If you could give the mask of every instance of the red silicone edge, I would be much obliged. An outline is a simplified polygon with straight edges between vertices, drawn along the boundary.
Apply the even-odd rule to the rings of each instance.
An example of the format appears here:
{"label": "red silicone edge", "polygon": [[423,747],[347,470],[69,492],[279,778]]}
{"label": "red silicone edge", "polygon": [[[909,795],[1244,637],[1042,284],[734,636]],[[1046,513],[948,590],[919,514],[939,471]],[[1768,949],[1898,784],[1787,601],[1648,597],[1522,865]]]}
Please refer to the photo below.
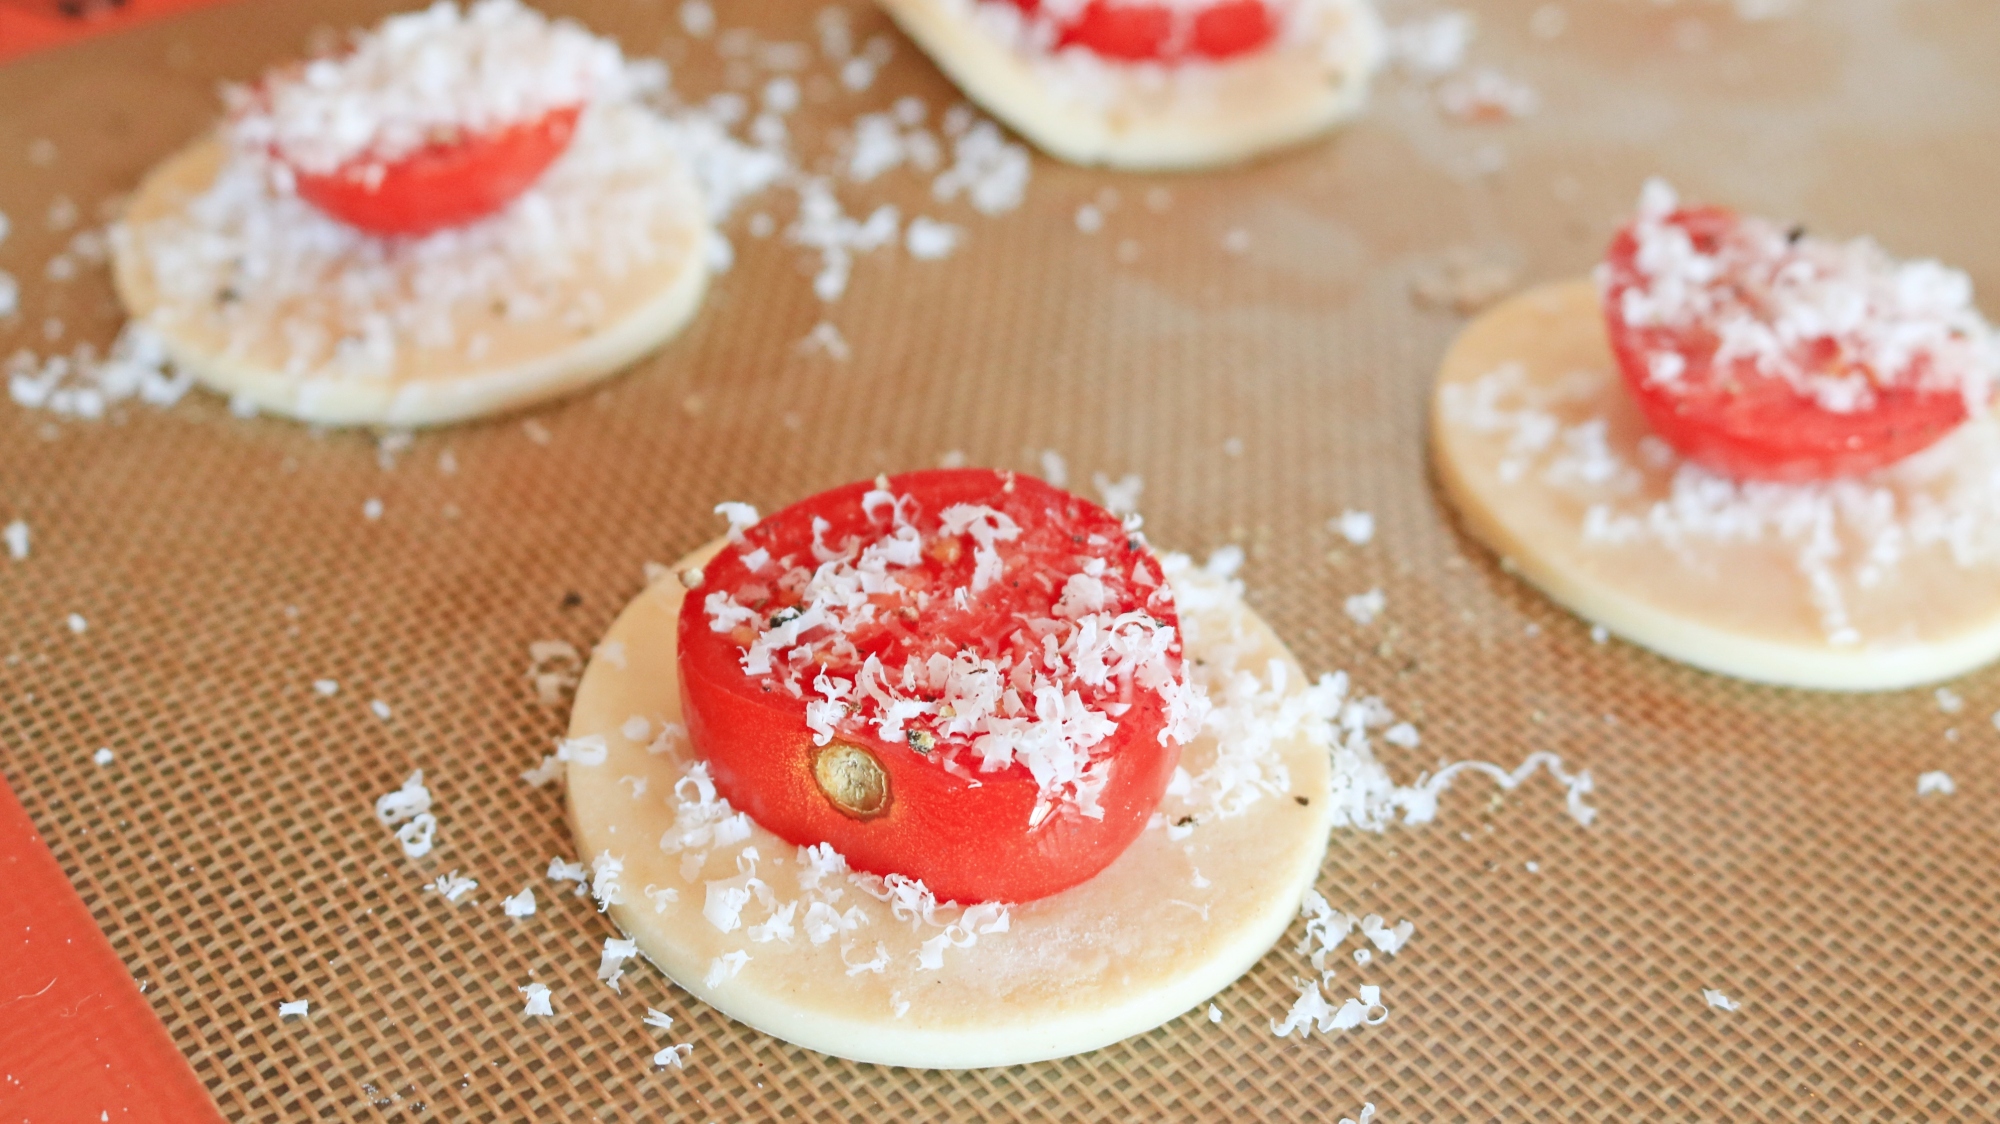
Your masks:
{"label": "red silicone edge", "polygon": [[0,1104],[6,1124],[105,1120],[127,1124],[222,1122],[223,1118],[37,832],[12,790],[0,779],[0,940]]}

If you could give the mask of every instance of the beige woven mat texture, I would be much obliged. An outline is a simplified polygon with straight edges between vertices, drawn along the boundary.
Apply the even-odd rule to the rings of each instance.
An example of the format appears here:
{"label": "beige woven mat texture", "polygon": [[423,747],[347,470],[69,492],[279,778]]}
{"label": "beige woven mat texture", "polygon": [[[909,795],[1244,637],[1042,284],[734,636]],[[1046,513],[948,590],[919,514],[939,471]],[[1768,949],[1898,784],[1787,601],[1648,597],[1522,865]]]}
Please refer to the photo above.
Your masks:
{"label": "beige woven mat texture", "polygon": [[[210,395],[85,423],[0,404],[0,517],[31,524],[32,556],[0,565],[0,766],[223,1111],[237,1120],[1338,1119],[1373,1101],[1383,1120],[1978,1120],[1999,1116],[2000,681],[1988,671],[1954,684],[1964,709],[1949,714],[1931,691],[1841,698],[1730,683],[1610,642],[1514,582],[1457,529],[1426,476],[1422,420],[1431,371],[1462,318],[1412,298],[1470,262],[1530,283],[1586,271],[1643,177],[1965,266],[2000,314],[1998,6],[1984,0],[1821,0],[1760,22],[1717,0],[1482,2],[1469,61],[1531,84],[1541,106],[1517,123],[1453,122],[1423,80],[1386,77],[1369,118],[1341,138],[1245,169],[1182,177],[1119,176],[1035,161],[1024,206],[993,218],[933,200],[907,169],[847,193],[853,213],[884,199],[964,227],[965,244],[943,263],[885,250],[861,257],[844,299],[819,302],[805,251],[745,232],[752,211],[790,220],[788,194],[751,202],[729,225],[739,255],[688,334],[623,378],[536,414],[423,435],[391,456],[372,437],[234,417]],[[564,723],[524,678],[531,640],[592,641],[657,562],[713,536],[720,499],[774,506],[864,474],[935,464],[946,451],[1027,471],[1047,448],[1065,457],[1073,484],[1138,472],[1155,541],[1188,549],[1243,543],[1253,598],[1312,671],[1343,668],[1422,728],[1420,749],[1376,748],[1400,778],[1464,757],[1511,765],[1539,749],[1595,774],[1598,823],[1580,828],[1545,777],[1505,797],[1467,777],[1431,826],[1335,836],[1321,885],[1334,906],[1416,923],[1402,954],[1340,969],[1339,986],[1382,985],[1386,1024],[1305,1042],[1271,1035],[1306,964],[1285,946],[1219,997],[1220,1026],[1195,1015],[1084,1058],[994,1071],[934,1074],[849,1064],[738,1027],[643,969],[616,995],[593,979],[605,922],[542,877],[551,856],[571,854],[556,792],[519,781]],[[297,52],[316,28],[372,21],[387,3],[249,1],[0,69],[0,208],[15,221],[0,263],[23,280],[23,315],[0,322],[0,355],[42,339],[50,315],[75,338],[109,339],[117,318],[101,269],[58,284],[42,272],[61,239],[43,219],[60,196],[90,215],[213,117],[214,88]],[[914,93],[936,114],[956,99],[946,81],[872,10],[853,9],[859,35],[888,34],[894,55],[866,92],[846,92],[813,48],[816,4],[720,4],[721,26],[810,47],[795,143],[811,161],[854,116]],[[669,0],[556,4],[672,63],[683,95],[760,87],[786,52],[686,39]],[[370,808],[418,766],[438,799],[440,846],[407,861]],[[1347,546],[1326,524],[1346,507],[1376,514],[1375,542]],[[1380,586],[1388,610],[1368,628],[1342,614],[1343,597]],[[519,985],[549,982],[559,1018],[524,1022]],[[498,899],[531,884],[543,908],[529,921],[505,920]],[[425,885],[452,870],[481,883],[457,908]],[[821,320],[838,326],[850,358],[799,347]],[[648,1063],[667,1040],[695,1044],[685,1072]],[[1918,799],[1917,775],[1941,768],[1958,794]],[[670,1037],[640,1025],[647,1005],[676,1017]],[[1083,204],[1103,207],[1102,231],[1078,231]],[[278,1002],[300,997],[311,1018],[279,1021]]]}

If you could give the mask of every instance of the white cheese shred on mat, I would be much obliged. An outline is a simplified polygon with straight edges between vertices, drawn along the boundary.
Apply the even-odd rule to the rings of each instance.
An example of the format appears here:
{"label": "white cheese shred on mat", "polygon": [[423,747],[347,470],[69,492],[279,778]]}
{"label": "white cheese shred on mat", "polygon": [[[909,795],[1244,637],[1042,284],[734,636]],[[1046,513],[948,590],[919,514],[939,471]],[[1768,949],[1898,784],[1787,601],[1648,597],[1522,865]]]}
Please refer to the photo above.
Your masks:
{"label": "white cheese shred on mat", "polygon": [[96,750],[92,757],[93,762],[100,767],[111,765],[115,758],[115,754],[107,747]]}
{"label": "white cheese shred on mat", "polygon": [[375,816],[383,826],[396,828],[396,837],[409,858],[421,858],[432,849],[438,824],[432,812],[432,796],[423,782],[422,770],[416,770],[401,787],[378,798],[375,805]]}
{"label": "white cheese shred on mat", "polygon": [[653,1008],[648,1007],[642,1021],[645,1025],[664,1030],[671,1029],[674,1022],[672,1016]]}
{"label": "white cheese shred on mat", "polygon": [[515,895],[503,899],[503,913],[510,918],[524,918],[535,914],[537,907],[536,901],[531,887],[525,887]]}
{"label": "white cheese shred on mat", "polygon": [[1381,1002],[1379,985],[1360,986],[1357,998],[1348,998],[1336,1008],[1322,995],[1318,981],[1301,979],[1299,996],[1283,1021],[1272,1020],[1271,1029],[1278,1037],[1289,1037],[1296,1032],[1302,1039],[1309,1038],[1315,1028],[1323,1035],[1364,1026],[1378,1025],[1387,1019],[1389,1011]]}
{"label": "white cheese shred on mat", "polygon": [[624,973],[622,964],[638,955],[636,940],[607,938],[600,955],[597,978],[608,985],[614,992],[623,993],[619,982]]}
{"label": "white cheese shred on mat", "polygon": [[15,519],[5,526],[4,531],[0,531],[0,538],[4,538],[5,545],[10,558],[16,561],[24,560],[29,556],[31,544],[31,531],[28,523],[21,519]]}
{"label": "white cheese shred on mat", "polygon": [[1956,793],[1956,786],[1951,776],[1943,771],[1930,771],[1922,774],[1917,778],[1916,791],[1918,796],[1937,795],[1947,796]]}
{"label": "white cheese shred on mat", "polygon": [[280,1019],[296,1017],[307,1017],[309,1010],[309,1000],[296,1000],[294,1001],[282,1001],[279,1005],[278,1011]]}
{"label": "white cheese shred on mat", "polygon": [[654,1066],[660,1068],[683,1068],[684,1060],[691,1055],[693,1047],[691,1043],[682,1043],[663,1048],[652,1057]]}
{"label": "white cheese shred on mat", "polygon": [[547,871],[547,877],[550,881],[559,882],[569,881],[577,883],[575,891],[576,897],[588,893],[590,878],[582,861],[570,862],[558,856],[551,858]]}
{"label": "white cheese shred on mat", "polygon": [[1330,523],[1330,527],[1350,544],[1358,546],[1365,545],[1371,541],[1375,532],[1375,520],[1373,515],[1367,512],[1348,509]]}
{"label": "white cheese shred on mat", "polygon": [[1371,1102],[1364,1102],[1357,1117],[1352,1118],[1343,1116],[1338,1124],[1372,1124],[1377,1112],[1376,1106]]}
{"label": "white cheese shred on mat", "polygon": [[517,989],[526,996],[526,1001],[522,1014],[524,1018],[541,1017],[553,1017],[555,1013],[552,1008],[550,988],[546,985],[536,981]]}
{"label": "white cheese shred on mat", "polygon": [[450,904],[457,905],[468,894],[479,886],[476,881],[468,877],[460,876],[457,870],[453,870],[448,873],[440,876],[431,884],[431,888],[444,897]]}
{"label": "white cheese shred on mat", "polygon": [[1703,988],[1702,994],[1709,1008],[1727,1011],[1737,1011],[1741,1005],[1719,990]]}

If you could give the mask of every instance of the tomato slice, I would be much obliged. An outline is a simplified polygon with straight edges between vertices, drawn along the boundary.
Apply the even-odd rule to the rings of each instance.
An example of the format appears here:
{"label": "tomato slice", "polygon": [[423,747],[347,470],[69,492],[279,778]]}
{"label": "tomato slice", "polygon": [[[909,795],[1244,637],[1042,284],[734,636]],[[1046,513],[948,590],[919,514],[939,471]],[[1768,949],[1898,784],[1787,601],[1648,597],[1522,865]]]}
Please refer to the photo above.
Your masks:
{"label": "tomato slice", "polygon": [[[1058,25],[1058,47],[1079,46],[1101,57],[1123,62],[1174,61],[1192,58],[1223,60],[1263,48],[1276,38],[1279,23],[1267,0],[1219,0],[1199,8],[1149,3],[1142,0],[1090,0],[1070,21]],[[1030,16],[1040,13],[1040,0],[1011,0]]]}
{"label": "tomato slice", "polygon": [[832,844],[856,870],[920,879],[940,900],[1021,902],[1043,897],[1090,879],[1143,831],[1178,763],[1180,741],[1199,726],[1200,699],[1185,683],[1176,611],[1157,557],[1104,509],[1031,478],[971,469],[918,472],[822,492],[733,535],[684,604],[678,626],[681,695],[689,735],[723,795],[763,826],[796,845]]}
{"label": "tomato slice", "polygon": [[1653,185],[1640,216],[1615,235],[1600,275],[1609,339],[1625,383],[1655,433],[1688,460],[1736,479],[1800,482],[1855,475],[1890,464],[1935,443],[1988,401],[1982,338],[1988,330],[1969,304],[1969,283],[1932,262],[1899,265],[1867,241],[1834,245],[1717,206],[1681,207],[1661,185]]}
{"label": "tomato slice", "polygon": [[435,142],[389,163],[360,157],[329,173],[315,174],[293,169],[297,193],[325,213],[372,234],[414,236],[472,222],[497,212],[533,185],[570,144],[582,107],[570,105],[492,132]]}

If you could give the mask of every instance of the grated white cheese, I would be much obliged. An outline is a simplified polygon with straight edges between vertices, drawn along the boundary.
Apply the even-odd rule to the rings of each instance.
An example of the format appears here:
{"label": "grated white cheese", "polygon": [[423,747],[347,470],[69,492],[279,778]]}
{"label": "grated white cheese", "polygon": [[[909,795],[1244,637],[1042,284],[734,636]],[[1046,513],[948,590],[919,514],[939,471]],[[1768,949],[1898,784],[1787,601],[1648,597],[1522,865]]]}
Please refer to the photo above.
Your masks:
{"label": "grated white cheese", "polygon": [[418,858],[428,854],[433,847],[438,825],[436,817],[427,811],[416,815],[397,829],[395,835],[407,857]]}
{"label": "grated white cheese", "polygon": [[636,940],[607,938],[603,947],[597,972],[597,978],[608,985],[615,992],[623,993],[619,982],[623,974],[622,964],[638,955]]}
{"label": "grated white cheese", "polygon": [[1952,778],[1944,771],[1932,771],[1921,774],[1917,779],[1916,790],[1919,797],[1930,795],[1953,795],[1957,790]]}
{"label": "grated white cheese", "polygon": [[749,954],[741,950],[735,950],[712,960],[704,979],[704,986],[714,988],[739,974],[750,959]]}
{"label": "grated white cheese", "polygon": [[428,789],[423,783],[423,773],[419,768],[399,788],[378,798],[375,805],[375,816],[384,827],[393,826],[421,814],[429,812],[432,806],[432,798]]}
{"label": "grated white cheese", "polygon": [[460,876],[457,870],[453,870],[448,873],[440,876],[431,884],[431,888],[443,896],[449,902],[455,905],[466,895],[478,887],[478,882],[468,877]]}
{"label": "grated white cheese", "polygon": [[572,881],[577,883],[575,894],[580,897],[589,890],[589,879],[584,864],[580,861],[570,862],[558,856],[552,857],[545,876],[552,882]]}
{"label": "grated white cheese", "polygon": [[1727,1011],[1736,1011],[1741,1007],[1738,1003],[1719,990],[1703,988],[1702,993],[1705,1001],[1710,1008]]}
{"label": "grated white cheese", "polygon": [[66,626],[72,634],[80,635],[87,631],[88,623],[84,617],[76,613],[69,613],[66,619]]}
{"label": "grated white cheese", "polygon": [[1208,1005],[1206,1016],[1208,1021],[1213,1024],[1221,1024],[1223,1020],[1223,1015],[1217,1005],[1212,1003]]}
{"label": "grated white cheese", "polygon": [[557,761],[571,763],[586,767],[601,766],[608,758],[609,744],[602,735],[588,735],[584,737],[557,739],[554,757]]}
{"label": "grated white cheese", "polygon": [[1358,625],[1366,626],[1371,624],[1379,617],[1386,607],[1386,597],[1382,590],[1375,588],[1364,593],[1348,596],[1344,601],[1343,605],[1346,615]]}
{"label": "grated white cheese", "polygon": [[[1865,642],[1849,612],[1852,599],[1892,580],[1904,559],[1915,552],[1939,547],[1961,568],[2000,563],[2000,423],[1983,414],[1919,454],[1865,475],[1807,484],[1736,481],[1683,461],[1657,437],[1641,439],[1637,464],[1609,448],[1605,418],[1583,413],[1576,404],[1594,398],[1600,375],[1586,375],[1562,384],[1530,387],[1524,367],[1511,363],[1444,391],[1443,407],[1451,423],[1506,439],[1507,449],[1496,472],[1503,483],[1534,477],[1587,505],[1579,532],[1585,543],[1610,545],[1657,544],[1696,567],[1695,546],[1773,541],[1788,545],[1828,641],[1845,646]],[[1666,495],[1654,501],[1641,497],[1664,489]]]}
{"label": "grated white cheese", "polygon": [[[1607,263],[1598,269],[1601,289],[1618,285],[1617,314],[1643,341],[1649,333],[1711,333],[1717,342],[1713,364],[1733,377],[1777,377],[1828,412],[1843,413],[1872,408],[1882,388],[1903,386],[1962,392],[1970,415],[1985,412],[2000,364],[2000,340],[1974,306],[1970,277],[1930,259],[1900,263],[1867,238],[1838,243],[1786,231],[1763,219],[1744,216],[1707,252],[1699,247],[1680,220],[1680,199],[1666,182],[1654,178],[1645,185],[1632,229],[1637,245],[1631,278]],[[1686,370],[1678,351],[1654,350],[1649,381],[1671,388]]]}
{"label": "grated white cheese", "polygon": [[582,657],[573,644],[559,640],[533,641],[529,646],[530,665],[526,676],[534,686],[538,702],[544,705],[559,705],[575,688],[580,680],[583,663]]}
{"label": "grated white cheese", "polygon": [[1540,104],[1540,97],[1533,88],[1492,68],[1481,67],[1445,81],[1437,90],[1438,105],[1450,116],[1469,122],[1500,122],[1518,119],[1534,113]]}
{"label": "grated white cheese", "polygon": [[963,228],[919,215],[911,219],[906,229],[905,248],[913,258],[925,261],[940,260],[948,256],[963,242],[965,235]]}
{"label": "grated white cheese", "polygon": [[273,150],[299,171],[326,174],[361,160],[390,164],[444,136],[489,133],[538,119],[552,110],[630,96],[657,84],[650,68],[628,67],[614,42],[590,34],[572,21],[552,21],[516,0],[480,0],[467,10],[443,0],[421,11],[392,16],[370,31],[355,34],[341,52],[267,75],[256,87],[227,89],[232,140],[246,150]]}
{"label": "grated white cheese", "polygon": [[659,1029],[670,1029],[675,1021],[670,1015],[648,1006],[642,1020],[645,1025]]}
{"label": "grated white cheese", "polygon": [[623,888],[620,881],[624,868],[622,858],[612,856],[608,851],[602,851],[592,860],[592,878],[590,889],[601,913],[610,906],[624,903]]}
{"label": "grated white cheese", "polygon": [[972,755],[982,774],[1020,764],[1032,775],[1041,794],[1029,821],[1036,825],[1057,808],[1101,819],[1097,798],[1106,780],[1106,763],[1092,759],[1091,750],[1118,729],[1108,710],[1132,687],[1156,692],[1166,708],[1167,728],[1160,737],[1183,740],[1200,721],[1201,699],[1185,687],[1175,630],[1142,610],[1113,613],[1116,604],[1149,604],[1159,594],[1135,587],[1136,579],[1093,556],[1068,577],[1048,618],[1027,620],[1021,630],[984,649],[909,658],[898,668],[855,652],[849,633],[877,616],[884,595],[906,600],[919,613],[923,606],[896,581],[897,571],[921,564],[929,550],[970,547],[974,565],[968,584],[949,591],[956,604],[967,604],[1000,577],[1021,531],[1007,515],[987,507],[959,503],[938,513],[936,530],[923,534],[910,520],[915,502],[877,487],[859,505],[879,536],[872,541],[850,540],[835,548],[814,539],[815,569],[781,558],[771,567],[797,596],[797,604],[773,616],[743,606],[725,589],[709,593],[702,604],[714,632],[744,634],[741,662],[746,677],[769,680],[806,700],[805,719],[816,744],[825,745],[842,729],[867,730],[886,739],[922,739],[940,768],[962,770],[960,755]]}
{"label": "grated white cheese", "polygon": [[388,704],[382,700],[377,699],[370,702],[369,707],[372,714],[381,720],[386,721],[392,717],[392,711]]}
{"label": "grated white cheese", "polygon": [[314,691],[322,697],[331,697],[338,693],[339,688],[338,681],[331,679],[315,679],[312,684]]}
{"label": "grated white cheese", "polygon": [[1330,528],[1352,545],[1365,545],[1371,541],[1375,532],[1375,519],[1371,513],[1348,509],[1329,524]]}
{"label": "grated white cheese", "polygon": [[1315,1027],[1323,1034],[1379,1024],[1387,1019],[1389,1011],[1380,1001],[1380,987],[1373,985],[1364,985],[1358,989],[1358,997],[1347,999],[1337,1008],[1331,1005],[1322,994],[1318,981],[1300,981],[1301,992],[1283,1022],[1272,1020],[1271,1029],[1278,1037],[1288,1037],[1297,1032],[1302,1039],[1309,1038]]}
{"label": "grated white cheese", "polygon": [[15,519],[7,524],[0,535],[4,540],[9,557],[15,561],[25,560],[29,556],[31,544],[31,531],[29,526],[23,519]]}
{"label": "grated white cheese", "polygon": [[1949,688],[1941,687],[1936,689],[1934,697],[1938,709],[1945,714],[1955,714],[1960,712],[1965,706],[1963,698]]}
{"label": "grated white cheese", "polygon": [[115,760],[115,755],[107,746],[94,751],[92,757],[93,762],[98,766],[102,767],[110,765]]}
{"label": "grated white cheese", "polygon": [[552,1008],[550,988],[546,985],[538,982],[533,982],[518,989],[527,999],[522,1013],[524,1018],[541,1017],[553,1017],[555,1013]]}
{"label": "grated white cheese", "polygon": [[309,1010],[309,1000],[296,1000],[294,1001],[283,1001],[279,1004],[278,1013],[280,1018],[307,1017]]}
{"label": "grated white cheese", "polygon": [[665,1047],[653,1056],[653,1064],[657,1067],[683,1068],[684,1060],[692,1054],[692,1043],[684,1043]]}
{"label": "grated white cheese", "polygon": [[503,911],[506,917],[517,919],[532,916],[536,912],[537,904],[531,887],[524,887],[517,894],[503,899]]}
{"label": "grated white cheese", "polygon": [[521,779],[532,787],[539,788],[560,781],[565,774],[564,763],[554,754],[545,754],[537,765],[521,773]]}
{"label": "grated white cheese", "polygon": [[1433,79],[1456,71],[1463,63],[1475,31],[1474,15],[1464,10],[1449,10],[1406,22],[1387,29],[1387,55],[1394,63],[1419,79]]}
{"label": "grated white cheese", "polygon": [[1093,473],[1093,485],[1098,492],[1106,510],[1121,517],[1135,514],[1144,484],[1142,477],[1134,472],[1114,481],[1102,473]]}

